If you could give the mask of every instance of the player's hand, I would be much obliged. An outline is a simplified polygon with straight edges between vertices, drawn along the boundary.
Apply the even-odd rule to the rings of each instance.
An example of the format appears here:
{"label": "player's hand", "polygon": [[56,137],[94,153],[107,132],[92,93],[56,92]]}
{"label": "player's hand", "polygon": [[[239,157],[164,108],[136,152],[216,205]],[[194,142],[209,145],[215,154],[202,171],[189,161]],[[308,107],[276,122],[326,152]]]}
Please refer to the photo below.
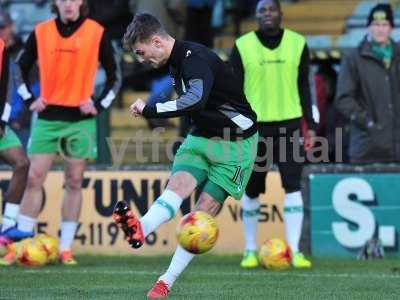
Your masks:
{"label": "player's hand", "polygon": [[316,132],[313,130],[308,130],[307,132],[307,136],[305,138],[304,147],[305,151],[307,151],[311,149],[315,146],[316,140]]}
{"label": "player's hand", "polygon": [[47,104],[44,98],[40,97],[39,97],[30,105],[29,109],[32,111],[39,113],[43,111],[47,106]]}
{"label": "player's hand", "polygon": [[79,108],[80,108],[81,113],[84,115],[94,115],[94,116],[98,114],[98,112],[96,108],[92,99],[90,97],[86,102],[82,103]]}
{"label": "player's hand", "polygon": [[143,110],[146,105],[146,104],[143,100],[139,99],[137,101],[130,106],[129,110],[132,115],[137,116],[142,115]]}

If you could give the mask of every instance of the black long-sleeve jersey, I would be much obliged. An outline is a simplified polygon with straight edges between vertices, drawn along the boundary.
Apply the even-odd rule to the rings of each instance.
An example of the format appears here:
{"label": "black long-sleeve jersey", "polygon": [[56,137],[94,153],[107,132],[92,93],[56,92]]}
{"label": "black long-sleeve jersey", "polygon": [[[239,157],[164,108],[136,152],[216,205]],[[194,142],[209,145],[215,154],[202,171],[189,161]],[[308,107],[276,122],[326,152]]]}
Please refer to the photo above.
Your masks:
{"label": "black long-sleeve jersey", "polygon": [[[105,71],[107,79],[105,86],[98,99],[94,99],[96,108],[99,112],[110,107],[117,94],[121,84],[121,77],[118,71],[113,48],[107,35],[104,31],[100,44],[99,60]],[[22,98],[29,104],[35,100],[29,90],[29,73],[38,58],[37,45],[37,40],[34,30],[30,35],[25,45],[24,50],[18,60],[18,62],[24,84],[17,89]],[[82,115],[79,108],[49,105],[43,112],[39,113],[39,118],[50,120],[75,121],[92,117],[88,116]],[[58,17],[56,20],[57,29],[60,35],[65,38],[70,36],[77,31],[86,19],[83,16],[76,21],[65,24]]]}
{"label": "black long-sleeve jersey", "polygon": [[[310,88],[309,79],[309,67],[310,63],[309,52],[307,45],[305,45],[301,57],[300,63],[298,69],[298,80],[297,82],[303,115],[310,129],[315,129],[316,125],[313,118],[312,111],[312,105]],[[259,30],[255,32],[258,38],[264,47],[271,49],[277,48],[281,43],[284,32],[282,28],[276,36],[267,35],[263,32]],[[244,69],[241,57],[236,45],[235,45],[232,51],[230,58],[230,62],[236,73],[237,73],[242,87],[244,86]]]}
{"label": "black long-sleeve jersey", "polygon": [[0,126],[3,130],[5,126],[5,125],[8,121],[10,114],[11,110],[9,105],[7,105],[8,92],[9,70],[9,63],[8,50],[4,49],[2,65],[0,72],[1,72],[0,77]]}
{"label": "black long-sleeve jersey", "polygon": [[175,88],[178,95],[178,99],[156,104],[152,106],[146,105],[143,111],[143,115],[148,118],[162,118],[189,115],[192,120],[191,134],[208,138],[217,137],[232,140],[239,138],[246,138],[257,132],[256,116],[245,96],[241,85],[229,64],[225,63],[211,50],[199,44],[185,41],[175,41],[168,63]]}

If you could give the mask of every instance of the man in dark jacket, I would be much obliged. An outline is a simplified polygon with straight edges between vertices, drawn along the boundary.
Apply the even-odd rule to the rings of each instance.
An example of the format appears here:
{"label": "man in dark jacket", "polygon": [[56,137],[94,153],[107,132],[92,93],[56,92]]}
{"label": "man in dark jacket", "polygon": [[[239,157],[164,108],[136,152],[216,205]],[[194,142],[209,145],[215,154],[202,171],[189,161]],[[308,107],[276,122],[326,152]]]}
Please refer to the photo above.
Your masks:
{"label": "man in dark jacket", "polygon": [[349,156],[352,163],[396,162],[400,161],[400,120],[396,117],[400,115],[400,90],[398,86],[400,79],[400,48],[390,37],[391,32],[394,25],[392,8],[389,4],[378,4],[371,11],[368,18],[368,34],[357,48],[348,53],[343,60],[338,82],[336,105],[340,112],[351,121]]}

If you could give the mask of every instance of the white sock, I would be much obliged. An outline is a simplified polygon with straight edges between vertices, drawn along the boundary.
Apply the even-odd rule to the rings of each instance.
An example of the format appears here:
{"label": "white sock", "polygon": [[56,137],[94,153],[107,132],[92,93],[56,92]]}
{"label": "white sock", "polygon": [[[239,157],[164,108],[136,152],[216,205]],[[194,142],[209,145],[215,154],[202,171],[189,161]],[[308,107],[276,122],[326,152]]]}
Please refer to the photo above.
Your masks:
{"label": "white sock", "polygon": [[181,205],[183,200],[181,197],[174,192],[170,190],[165,190],[162,194],[153,204],[148,211],[140,220],[141,225],[145,236],[147,236],[159,227],[163,223],[168,221],[174,217]]}
{"label": "white sock", "polygon": [[61,233],[59,250],[60,252],[65,251],[70,251],[74,238],[78,224],[78,222],[74,221],[62,221],[61,226]]}
{"label": "white sock", "polygon": [[167,270],[163,275],[158,278],[163,281],[167,284],[169,289],[171,288],[173,284],[180,275],[185,269],[189,263],[190,263],[194,256],[195,255],[187,251],[179,245],[178,245],[172,259],[170,264]]}
{"label": "white sock", "polygon": [[258,222],[260,203],[258,198],[251,198],[245,194],[244,195],[241,201],[241,204],[243,212],[243,225],[245,244],[245,250],[252,251],[257,251],[257,232]]}
{"label": "white sock", "polygon": [[17,217],[19,212],[20,205],[19,204],[9,203],[7,202],[5,206],[5,208],[3,216],[2,225],[1,229],[3,232],[12,227],[16,225],[17,221]]}
{"label": "white sock", "polygon": [[298,192],[287,193],[285,197],[284,208],[284,218],[285,226],[286,238],[291,249],[293,253],[299,252],[299,244],[302,231],[303,217],[304,217],[303,208],[303,201],[302,196],[300,191],[296,191]]}
{"label": "white sock", "polygon": [[18,217],[18,224],[17,226],[18,230],[26,232],[30,232],[34,231],[34,228],[37,222],[37,220],[36,218],[32,218],[28,216],[20,214]]}

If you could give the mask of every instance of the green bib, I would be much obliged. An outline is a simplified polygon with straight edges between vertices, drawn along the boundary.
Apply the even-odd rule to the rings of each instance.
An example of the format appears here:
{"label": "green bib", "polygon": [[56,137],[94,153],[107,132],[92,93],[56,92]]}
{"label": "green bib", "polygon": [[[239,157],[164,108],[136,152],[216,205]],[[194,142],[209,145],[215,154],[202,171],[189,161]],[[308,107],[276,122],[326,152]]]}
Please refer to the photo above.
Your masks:
{"label": "green bib", "polygon": [[298,87],[298,69],[305,44],[305,38],[302,36],[290,30],[285,29],[280,46],[272,50],[265,47],[259,40],[255,32],[251,32],[241,37],[235,42],[240,54],[244,69],[244,90],[247,98],[252,108],[256,113],[258,122],[271,122],[288,120],[302,117],[302,111]]}

